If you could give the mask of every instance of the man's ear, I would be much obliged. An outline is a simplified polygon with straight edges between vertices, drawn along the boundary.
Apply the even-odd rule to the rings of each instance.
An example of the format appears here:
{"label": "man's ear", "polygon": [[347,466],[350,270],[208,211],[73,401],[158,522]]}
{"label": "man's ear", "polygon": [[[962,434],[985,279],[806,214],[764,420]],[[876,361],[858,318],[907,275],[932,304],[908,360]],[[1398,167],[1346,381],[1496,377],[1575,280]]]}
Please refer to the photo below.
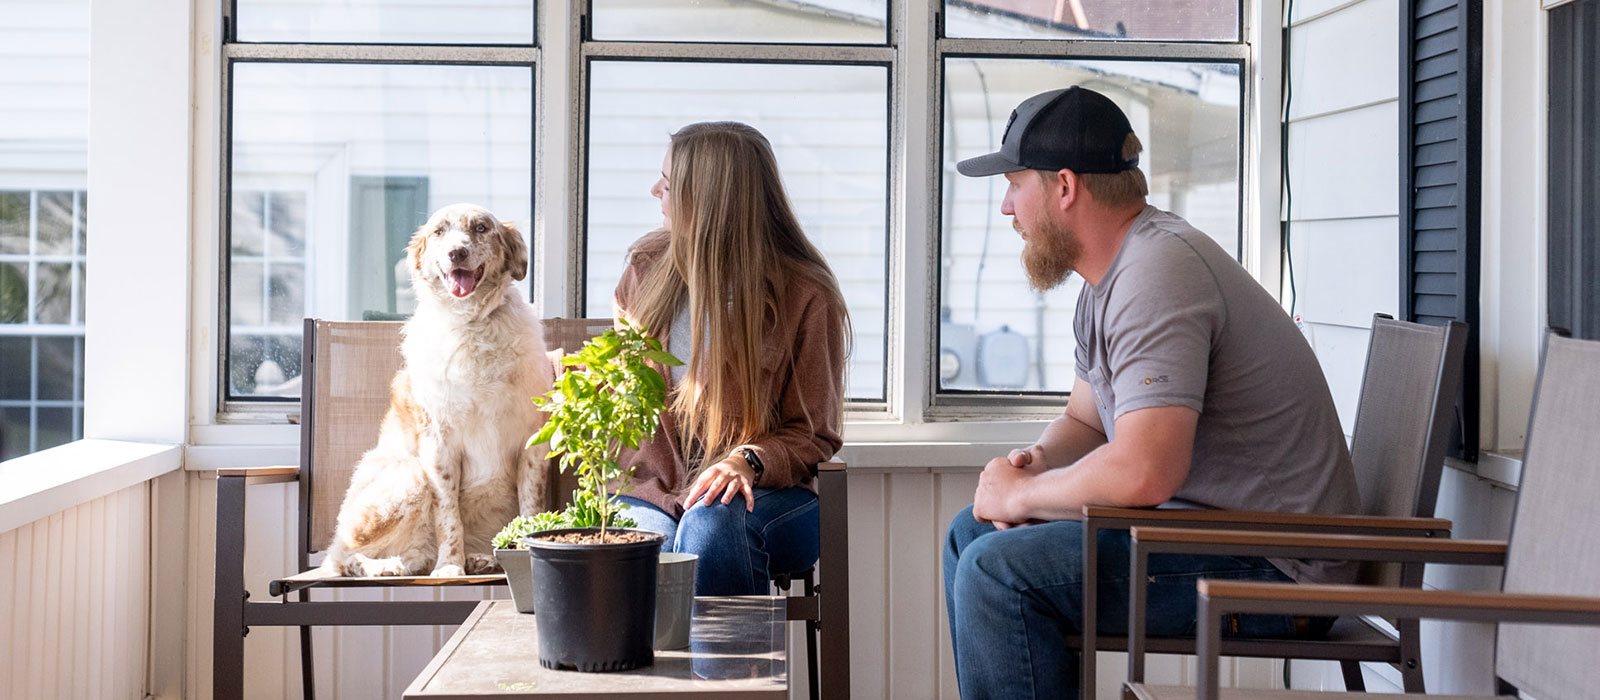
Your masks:
{"label": "man's ear", "polygon": [[1047,183],[1051,189],[1058,197],[1058,207],[1063,213],[1075,205],[1083,194],[1083,181],[1075,172],[1067,169],[1056,171],[1055,178]]}

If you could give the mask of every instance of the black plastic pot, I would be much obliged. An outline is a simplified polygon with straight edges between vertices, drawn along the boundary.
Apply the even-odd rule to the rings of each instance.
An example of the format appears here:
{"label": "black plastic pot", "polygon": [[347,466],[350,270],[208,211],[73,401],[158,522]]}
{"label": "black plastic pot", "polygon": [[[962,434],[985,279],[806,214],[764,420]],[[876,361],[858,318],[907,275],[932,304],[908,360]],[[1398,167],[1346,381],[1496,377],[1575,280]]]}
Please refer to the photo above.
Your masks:
{"label": "black plastic pot", "polygon": [[540,666],[550,669],[571,668],[587,672],[622,671],[652,664],[658,556],[664,535],[641,530],[622,530],[652,535],[649,541],[617,544],[570,544],[534,538],[569,533],[597,532],[598,528],[577,528],[547,531],[526,539],[535,582],[534,607],[537,623]]}

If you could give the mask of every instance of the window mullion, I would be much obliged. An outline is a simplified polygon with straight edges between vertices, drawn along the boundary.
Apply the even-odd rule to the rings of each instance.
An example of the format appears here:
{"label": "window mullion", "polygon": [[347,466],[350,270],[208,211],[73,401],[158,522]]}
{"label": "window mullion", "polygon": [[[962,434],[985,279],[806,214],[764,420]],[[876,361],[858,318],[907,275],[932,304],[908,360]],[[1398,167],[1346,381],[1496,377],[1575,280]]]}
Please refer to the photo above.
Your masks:
{"label": "window mullion", "polygon": [[1001,39],[941,38],[937,42],[936,48],[940,57],[976,56],[1065,57],[1082,60],[1111,59],[1178,59],[1202,61],[1244,60],[1249,57],[1249,45],[1243,42],[1179,42],[1075,40]]}
{"label": "window mullion", "polygon": [[848,64],[855,63],[891,63],[895,56],[895,48],[888,46],[824,45],[810,44],[715,44],[668,42],[611,42],[591,41],[582,43],[582,57],[587,58],[617,58],[690,59],[700,61],[779,61],[803,63]]}
{"label": "window mullion", "polygon": [[941,69],[936,53],[939,10],[928,3],[904,0],[895,4],[894,41],[900,49],[895,95],[895,118],[899,133],[894,141],[898,198],[896,223],[891,232],[890,343],[889,391],[891,410],[904,424],[922,423],[933,375],[930,364],[938,342],[936,309],[915,302],[937,292],[938,248],[935,242],[940,181],[939,165]]}
{"label": "window mullion", "polygon": [[229,60],[269,60],[315,62],[361,62],[427,64],[497,65],[530,65],[538,61],[540,49],[532,46],[409,45],[365,44],[232,43],[223,46],[224,57]]}

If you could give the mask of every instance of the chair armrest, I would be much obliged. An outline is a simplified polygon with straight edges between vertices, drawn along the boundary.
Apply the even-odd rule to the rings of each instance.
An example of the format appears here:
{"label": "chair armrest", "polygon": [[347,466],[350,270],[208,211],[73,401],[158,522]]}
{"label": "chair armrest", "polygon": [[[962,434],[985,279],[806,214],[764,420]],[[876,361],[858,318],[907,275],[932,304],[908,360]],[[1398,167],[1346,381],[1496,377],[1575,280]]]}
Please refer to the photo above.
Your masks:
{"label": "chair armrest", "polygon": [[299,473],[299,466],[271,466],[267,467],[222,468],[217,469],[217,478],[245,478],[248,485],[272,483],[286,483],[298,481]]}
{"label": "chair armrest", "polygon": [[1501,622],[1584,625],[1600,625],[1600,597],[1492,592],[1476,592],[1347,585],[1277,583],[1212,580],[1203,580],[1197,583],[1198,596],[1210,600],[1219,617],[1223,612],[1282,614],[1367,615],[1401,618],[1422,618]]}
{"label": "chair armrest", "polygon": [[1494,566],[1503,565],[1507,546],[1504,541],[1486,540],[1455,540],[1418,537],[1198,529],[1137,526],[1131,529],[1134,557],[1141,557],[1158,553],[1184,553],[1318,559],[1405,562],[1421,562]]}
{"label": "chair armrest", "polygon": [[1154,527],[1137,525],[1130,530],[1129,614],[1128,641],[1129,679],[1143,681],[1147,574],[1150,555],[1179,553],[1203,555],[1221,555],[1415,563],[1439,563],[1495,566],[1504,564],[1506,545],[1504,541],[1456,540],[1411,536],[1392,536]]}
{"label": "chair armrest", "polygon": [[1202,580],[1197,585],[1198,626],[1197,630],[1198,698],[1218,699],[1221,617],[1232,614],[1327,615],[1348,616],[1371,615],[1410,619],[1444,619],[1489,622],[1506,622],[1600,626],[1600,597],[1452,591],[1360,586],[1245,582]]}
{"label": "chair armrest", "polygon": [[839,461],[824,461],[817,464],[817,470],[819,473],[830,472],[843,472],[847,471],[847,464]]}
{"label": "chair armrest", "polygon": [[1311,532],[1346,532],[1370,534],[1404,534],[1413,533],[1425,536],[1442,533],[1447,535],[1452,526],[1451,520],[1439,518],[1393,517],[1292,513],[1268,511],[1134,508],[1121,508],[1101,506],[1083,506],[1083,518],[1099,521],[1100,527],[1123,529],[1138,525],[1169,527],[1197,527],[1211,529],[1240,529]]}
{"label": "chair armrest", "polygon": [[[1409,536],[1415,538],[1449,538],[1452,525],[1449,520],[1437,518],[1387,517],[1311,514],[1260,511],[1166,508],[1127,508],[1087,505],[1082,508],[1084,529],[1082,599],[1082,645],[1085,650],[1097,647],[1098,565],[1097,541],[1100,530],[1128,530],[1137,526],[1183,527],[1213,529]],[[1081,656],[1080,691],[1084,697],[1092,697],[1096,681],[1096,656],[1090,652]],[[1138,653],[1129,653],[1130,677],[1138,679],[1138,667],[1143,662]],[[1130,644],[1140,642],[1135,638],[1130,638]]]}

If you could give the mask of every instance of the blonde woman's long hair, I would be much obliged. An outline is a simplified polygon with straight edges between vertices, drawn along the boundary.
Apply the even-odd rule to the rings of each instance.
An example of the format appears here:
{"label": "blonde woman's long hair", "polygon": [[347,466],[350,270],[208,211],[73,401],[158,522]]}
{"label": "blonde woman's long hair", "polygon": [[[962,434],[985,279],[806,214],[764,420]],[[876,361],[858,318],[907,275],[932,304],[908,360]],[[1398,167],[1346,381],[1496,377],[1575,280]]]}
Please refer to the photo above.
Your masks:
{"label": "blonde woman's long hair", "polygon": [[670,407],[684,437],[679,441],[692,480],[702,466],[722,460],[735,448],[777,430],[776,402],[762,376],[762,338],[772,331],[779,310],[778,299],[793,281],[808,280],[821,291],[837,313],[839,341],[849,338],[846,308],[837,280],[824,258],[800,228],[784,189],[771,146],[759,131],[739,122],[704,122],[688,125],[672,135],[670,144],[669,209],[670,232],[664,252],[644,275],[629,316],[659,338],[665,338],[679,309],[687,303],[692,347],[684,379],[676,386]]}

